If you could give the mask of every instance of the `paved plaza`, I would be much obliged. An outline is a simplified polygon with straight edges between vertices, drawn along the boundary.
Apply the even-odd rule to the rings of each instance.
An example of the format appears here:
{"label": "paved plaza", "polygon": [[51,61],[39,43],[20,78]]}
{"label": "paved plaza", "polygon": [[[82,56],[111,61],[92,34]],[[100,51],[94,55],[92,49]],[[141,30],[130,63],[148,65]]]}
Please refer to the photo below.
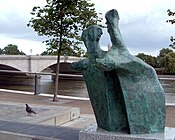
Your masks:
{"label": "paved plaza", "polygon": [[[0,139],[4,139],[23,140],[30,140],[35,139],[42,140],[78,140],[79,131],[92,124],[96,122],[91,105],[89,100],[85,99],[79,100],[81,99],[69,99],[66,97],[59,98],[59,102],[53,102],[52,97],[44,96],[38,96],[29,94],[9,91],[2,91],[1,89],[0,94]],[[175,111],[174,103],[175,99],[174,96],[170,95],[166,95],[167,114],[166,115],[166,127],[175,127],[175,119],[174,121]],[[37,114],[32,114],[32,116],[28,116],[27,112],[25,110],[25,105],[26,103],[34,109]]]}

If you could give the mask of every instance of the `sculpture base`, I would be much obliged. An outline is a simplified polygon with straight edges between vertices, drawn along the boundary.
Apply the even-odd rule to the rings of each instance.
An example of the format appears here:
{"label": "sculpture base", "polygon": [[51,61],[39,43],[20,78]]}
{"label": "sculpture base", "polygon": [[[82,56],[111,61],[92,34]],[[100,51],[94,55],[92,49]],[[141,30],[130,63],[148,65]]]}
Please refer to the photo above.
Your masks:
{"label": "sculpture base", "polygon": [[94,124],[79,132],[79,140],[122,140],[120,139],[125,140],[175,140],[175,128],[171,128],[167,127],[165,129],[165,133],[146,134],[128,134],[120,132],[111,132],[104,130],[100,128],[97,128],[97,124]]}

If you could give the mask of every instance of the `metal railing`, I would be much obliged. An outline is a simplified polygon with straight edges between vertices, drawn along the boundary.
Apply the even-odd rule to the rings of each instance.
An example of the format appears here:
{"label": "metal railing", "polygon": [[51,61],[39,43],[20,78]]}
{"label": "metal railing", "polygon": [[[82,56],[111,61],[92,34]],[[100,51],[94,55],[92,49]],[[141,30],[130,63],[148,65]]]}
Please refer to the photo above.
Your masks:
{"label": "metal railing", "polygon": [[[56,73],[42,72],[23,72],[19,71],[5,70],[0,70],[0,72],[7,73],[22,74],[26,74],[26,76],[29,75],[34,75],[35,82],[33,83],[35,83],[34,86],[35,86],[34,91],[34,95],[39,95],[40,93],[40,87],[39,89],[40,83],[40,79],[41,75],[54,75],[52,76],[56,75]],[[82,75],[68,74],[59,74],[59,76],[75,77],[84,77]]]}

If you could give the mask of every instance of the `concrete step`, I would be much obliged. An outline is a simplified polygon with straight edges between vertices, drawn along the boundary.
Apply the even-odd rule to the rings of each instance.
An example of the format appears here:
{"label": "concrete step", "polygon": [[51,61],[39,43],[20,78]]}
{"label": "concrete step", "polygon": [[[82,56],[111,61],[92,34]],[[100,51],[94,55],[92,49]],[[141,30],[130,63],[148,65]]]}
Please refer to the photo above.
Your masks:
{"label": "concrete step", "polygon": [[25,110],[25,104],[10,102],[0,102],[0,120],[16,122],[29,123],[35,124],[52,125],[60,125],[75,119],[80,117],[80,110],[79,108],[75,108],[58,106],[45,106],[29,104],[29,106],[38,114],[32,114],[30,117]]}
{"label": "concrete step", "polygon": [[76,129],[81,130],[87,127],[88,126],[93,124],[96,123],[96,120],[94,115],[90,114],[81,114],[80,117],[65,123],[61,125],[60,126],[72,128]]}

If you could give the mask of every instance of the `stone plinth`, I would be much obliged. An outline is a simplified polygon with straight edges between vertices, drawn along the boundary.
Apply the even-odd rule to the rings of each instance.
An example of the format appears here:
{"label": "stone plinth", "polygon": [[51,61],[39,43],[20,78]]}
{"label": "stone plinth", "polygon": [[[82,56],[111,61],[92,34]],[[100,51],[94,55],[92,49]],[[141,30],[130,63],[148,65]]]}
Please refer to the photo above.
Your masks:
{"label": "stone plinth", "polygon": [[165,129],[165,133],[148,134],[130,134],[122,133],[118,132],[114,133],[115,132],[109,132],[99,128],[97,128],[97,124],[94,124],[90,126],[79,132],[79,140],[175,140],[175,128],[171,128],[167,127]]}

